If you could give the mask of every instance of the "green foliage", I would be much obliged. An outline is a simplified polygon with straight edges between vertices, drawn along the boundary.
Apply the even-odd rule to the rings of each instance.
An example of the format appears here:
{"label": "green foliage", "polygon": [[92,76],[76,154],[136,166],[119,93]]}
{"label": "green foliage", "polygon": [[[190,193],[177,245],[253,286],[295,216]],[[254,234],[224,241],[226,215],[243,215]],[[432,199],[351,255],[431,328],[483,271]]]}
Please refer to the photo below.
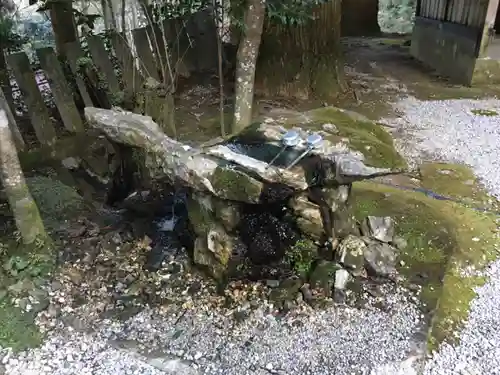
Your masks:
{"label": "green foliage", "polygon": [[212,0],[184,0],[179,2],[154,2],[152,5],[153,14],[156,22],[162,20],[169,18],[183,18],[208,8],[212,6]]}
{"label": "green foliage", "polygon": [[16,30],[16,23],[14,18],[10,16],[0,16],[0,39],[2,47],[10,51],[19,50],[27,41],[27,37],[20,35]]}
{"label": "green foliage", "polygon": [[24,350],[24,349],[38,345],[42,339],[42,335],[38,330],[36,326],[33,322],[33,318],[28,313],[24,313],[18,308],[14,306],[4,299],[0,300],[0,346],[5,347],[10,347],[15,351]]}
{"label": "green foliage", "polygon": [[379,5],[379,14],[378,19],[380,27],[383,32],[403,34],[411,33],[414,21],[416,4],[416,0],[380,0]]}
{"label": "green foliage", "polygon": [[317,248],[313,242],[309,239],[301,239],[295,243],[295,245],[286,253],[286,259],[291,265],[295,271],[299,276],[305,277],[309,272],[314,261],[316,257],[317,252]]}
{"label": "green foliage", "polygon": [[[312,11],[315,7],[330,0],[270,0],[266,2],[266,16],[273,22],[285,25],[298,25],[314,19]],[[246,8],[246,0],[236,0],[231,2],[230,15],[234,24],[241,28],[244,28],[244,16]]]}
{"label": "green foliage", "polygon": [[298,25],[314,19],[312,11],[315,7],[323,3],[325,3],[330,0],[288,0],[284,1],[276,0],[267,1],[267,15],[272,21],[286,25]]}

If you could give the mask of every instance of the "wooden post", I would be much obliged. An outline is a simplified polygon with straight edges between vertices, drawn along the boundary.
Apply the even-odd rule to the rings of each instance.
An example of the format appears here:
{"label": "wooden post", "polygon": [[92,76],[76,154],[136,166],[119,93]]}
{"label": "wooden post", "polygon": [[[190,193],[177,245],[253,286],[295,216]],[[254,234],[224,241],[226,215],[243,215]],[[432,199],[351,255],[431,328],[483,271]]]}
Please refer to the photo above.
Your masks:
{"label": "wooden post", "polygon": [[64,48],[66,53],[66,56],[68,60],[71,70],[75,76],[75,79],[83,101],[86,107],[90,107],[95,106],[87,90],[84,79],[83,79],[79,70],[79,65],[78,63],[79,59],[84,58],[84,55],[79,42],[72,42],[66,44]]}
{"label": "wooden post", "polygon": [[74,101],[73,95],[67,81],[59,61],[54,51],[51,47],[46,47],[35,50],[40,61],[41,66],[45,73],[50,85],[53,96],[64,125],[67,130],[71,132],[79,132],[84,131],[83,123]]}
{"label": "wooden post", "polygon": [[17,125],[15,118],[9,105],[9,103],[3,92],[2,88],[0,86],[0,110],[4,110],[6,114],[11,132],[12,136],[17,147],[18,151],[23,151],[25,148],[25,143],[20,131]]}
{"label": "wooden post", "polygon": [[111,42],[116,55],[122,66],[122,70],[123,74],[122,79],[126,90],[132,93],[135,93],[142,88],[143,78],[135,66],[135,62],[132,54],[126,40],[119,33],[113,32],[111,35]]}
{"label": "wooden post", "polygon": [[53,145],[56,140],[56,133],[49,113],[39,89],[27,55],[23,52],[18,52],[7,56],[7,61],[13,72],[16,80],[19,86],[30,115],[31,122],[40,143],[46,145]]}
{"label": "wooden post", "polygon": [[147,76],[151,77],[160,82],[158,71],[150,45],[148,38],[147,32],[146,28],[139,28],[132,30],[132,33],[138,57],[139,57],[140,63]]}
{"label": "wooden post", "polygon": [[92,56],[93,61],[96,66],[104,75],[108,84],[110,92],[115,93],[121,91],[121,88],[113,66],[111,61],[109,57],[109,52],[105,48],[104,44],[101,37],[96,35],[91,35],[87,37],[87,41],[90,52]]}

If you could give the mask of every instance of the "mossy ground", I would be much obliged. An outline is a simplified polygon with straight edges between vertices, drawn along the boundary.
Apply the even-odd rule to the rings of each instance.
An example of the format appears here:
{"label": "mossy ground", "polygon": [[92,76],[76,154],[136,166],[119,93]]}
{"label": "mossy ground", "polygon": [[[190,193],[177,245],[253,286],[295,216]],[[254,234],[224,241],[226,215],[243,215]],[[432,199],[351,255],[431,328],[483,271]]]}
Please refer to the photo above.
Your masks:
{"label": "mossy ground", "polygon": [[477,178],[467,166],[457,164],[441,163],[426,163],[419,167],[420,178],[422,187],[444,196],[463,201],[463,202],[483,206],[487,206],[495,204],[493,198],[488,195],[481,185]]}
{"label": "mossy ground", "polygon": [[[20,350],[39,345],[43,337],[34,322],[35,314],[27,312],[23,312],[20,308],[13,305],[12,300],[17,292],[13,292],[9,287],[20,282],[35,286],[48,279],[55,269],[55,246],[50,239],[40,240],[31,245],[23,245],[15,229],[15,225],[10,216],[10,211],[7,204],[0,204],[0,217],[5,217],[7,223],[0,232],[0,347],[11,347],[15,350]],[[72,219],[86,210],[85,202],[74,189],[48,177],[38,176],[27,178],[27,183],[31,193],[38,207],[46,228],[51,230],[58,229],[65,220]],[[28,289],[21,293],[29,293]]]}
{"label": "mossy ground", "polygon": [[40,243],[30,246],[22,245],[13,235],[0,237],[0,247],[2,251],[0,255],[0,347],[10,347],[14,350],[22,350],[39,345],[43,337],[34,321],[36,315],[32,312],[25,312],[12,303],[12,296],[9,291],[9,287],[21,281],[31,281],[36,284],[49,276],[54,269],[53,243]]}
{"label": "mossy ground", "polygon": [[[315,131],[322,130],[322,124],[334,124],[338,131],[338,134],[329,136],[329,140],[336,143],[345,138],[349,138],[349,147],[355,150],[362,152],[366,159],[366,163],[372,166],[396,168],[405,168],[406,164],[403,158],[396,152],[391,135],[384,130],[381,126],[360,115],[348,111],[344,111],[334,107],[326,107],[308,111],[297,116],[288,118],[286,122],[287,126],[298,126]],[[310,120],[308,123],[304,119]]]}
{"label": "mossy ground", "polygon": [[352,207],[354,215],[361,219],[369,215],[392,216],[396,222],[396,232],[407,240],[409,246],[400,254],[400,272],[407,277],[409,282],[422,285],[421,301],[426,305],[425,311],[432,317],[428,340],[429,348],[433,349],[444,340],[452,340],[458,327],[468,315],[469,305],[475,295],[474,288],[485,282],[484,278],[475,276],[465,277],[461,272],[466,266],[473,265],[477,270],[484,267],[496,257],[495,242],[495,215],[476,211],[458,203],[433,199],[421,193],[405,191],[370,182],[354,184]]}

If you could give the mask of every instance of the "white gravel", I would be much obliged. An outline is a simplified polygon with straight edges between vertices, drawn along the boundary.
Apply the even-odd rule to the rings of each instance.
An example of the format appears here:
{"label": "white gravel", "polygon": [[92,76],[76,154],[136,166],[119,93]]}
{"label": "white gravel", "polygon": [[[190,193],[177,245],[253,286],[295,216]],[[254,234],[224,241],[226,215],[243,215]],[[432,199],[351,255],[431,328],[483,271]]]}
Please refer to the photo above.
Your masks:
{"label": "white gravel", "polygon": [[[500,115],[490,116],[474,114],[475,110],[495,111],[500,114],[500,99],[479,100],[421,101],[410,97],[399,102],[395,106],[401,118],[386,120],[391,126],[396,126],[395,133],[403,136],[397,143],[403,153],[416,161],[429,156],[442,161],[453,161],[469,165],[492,195],[500,198]],[[497,332],[500,325],[500,261],[495,261],[485,273],[490,279],[484,286],[477,288],[477,297],[472,302],[469,318],[459,336],[459,344],[454,346],[443,344],[425,366],[424,375],[465,375],[500,374],[500,337]]]}
{"label": "white gravel", "polygon": [[[370,374],[375,367],[403,361],[415,347],[414,336],[421,326],[421,315],[405,291],[388,303],[389,312],[383,312],[377,309],[363,310],[348,308],[330,308],[301,317],[287,317],[281,321],[259,309],[255,310],[247,319],[236,325],[232,319],[217,312],[205,311],[188,311],[180,316],[153,310],[146,310],[123,323],[103,321],[98,331],[91,334],[70,332],[66,329],[51,334],[42,347],[21,355],[4,359],[6,366],[6,375],[21,375],[117,374],[135,374],[146,375],[169,374],[187,375],[194,374],[248,375],[273,373],[294,375],[339,374]],[[155,351],[151,355],[140,356],[136,353],[145,349]]]}

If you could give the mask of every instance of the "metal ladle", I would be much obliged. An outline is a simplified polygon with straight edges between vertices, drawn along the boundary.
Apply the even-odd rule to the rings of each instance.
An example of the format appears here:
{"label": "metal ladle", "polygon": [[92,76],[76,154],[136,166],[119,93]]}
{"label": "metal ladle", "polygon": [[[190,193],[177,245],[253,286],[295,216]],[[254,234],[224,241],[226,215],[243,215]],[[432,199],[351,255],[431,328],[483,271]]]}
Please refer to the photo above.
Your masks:
{"label": "metal ladle", "polygon": [[300,155],[289,165],[285,168],[287,170],[293,167],[308,154],[315,149],[319,148],[322,144],[323,140],[322,136],[316,133],[313,133],[306,138],[307,149]]}
{"label": "metal ladle", "polygon": [[281,140],[282,146],[280,150],[275,156],[268,164],[266,167],[266,169],[270,167],[289,147],[294,147],[299,144],[301,140],[302,140],[300,136],[297,132],[292,130],[284,134]]}

